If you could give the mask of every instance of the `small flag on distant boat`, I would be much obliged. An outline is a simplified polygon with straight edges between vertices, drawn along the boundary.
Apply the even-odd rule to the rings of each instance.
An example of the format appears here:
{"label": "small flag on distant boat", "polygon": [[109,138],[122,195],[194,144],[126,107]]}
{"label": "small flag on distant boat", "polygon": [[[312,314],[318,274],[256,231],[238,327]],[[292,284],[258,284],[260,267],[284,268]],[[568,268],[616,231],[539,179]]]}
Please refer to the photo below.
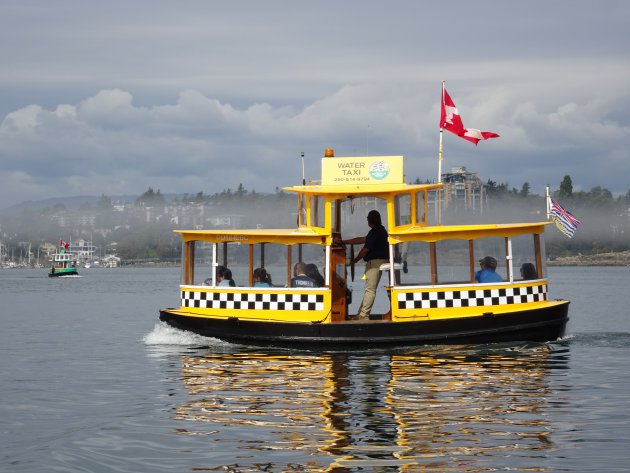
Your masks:
{"label": "small flag on distant boat", "polygon": [[553,198],[549,196],[549,215],[559,230],[568,237],[571,238],[581,222],[567,210],[559,204]]}
{"label": "small flag on distant boat", "polygon": [[445,129],[468,141],[473,142],[476,146],[479,141],[499,137],[497,133],[483,131],[476,129],[466,129],[463,124],[461,117],[453,101],[446,90],[443,82],[442,92],[441,109],[440,128]]}

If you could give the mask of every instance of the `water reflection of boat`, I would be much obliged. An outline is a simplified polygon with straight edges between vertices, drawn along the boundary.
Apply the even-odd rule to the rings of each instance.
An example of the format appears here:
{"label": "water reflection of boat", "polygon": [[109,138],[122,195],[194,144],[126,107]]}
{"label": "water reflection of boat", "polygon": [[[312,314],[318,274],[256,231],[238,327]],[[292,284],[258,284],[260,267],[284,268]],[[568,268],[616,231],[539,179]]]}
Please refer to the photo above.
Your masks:
{"label": "water reflection of boat", "polygon": [[[248,466],[246,458],[255,458],[256,464],[269,465],[268,471],[298,471],[297,467],[308,464],[310,471],[338,471],[392,467],[400,471],[414,471],[420,467],[433,471],[486,471],[492,469],[544,471],[544,451],[553,447],[553,428],[547,419],[551,392],[548,378],[552,367],[563,368],[566,363],[561,352],[553,353],[543,345],[529,348],[510,348],[481,351],[464,347],[393,354],[372,354],[365,356],[337,353],[323,355],[235,353],[182,357],[182,379],[186,386],[187,400],[175,409],[175,417],[184,423],[178,434],[202,438],[206,436],[229,457],[238,458],[238,471],[255,471],[254,464]],[[228,469],[236,465],[213,464],[203,466],[209,469]]]}
{"label": "water reflection of boat", "polygon": [[[548,222],[503,224],[458,225],[430,224],[430,203],[442,184],[408,185],[404,181],[402,156],[344,158],[326,157],[322,159],[322,184],[285,188],[298,196],[298,229],[212,230],[180,230],[183,243],[181,306],[160,310],[160,319],[175,327],[224,340],[262,344],[338,344],[380,344],[481,343],[519,340],[548,341],[563,336],[568,318],[568,301],[549,299],[542,234]],[[349,320],[348,280],[353,278],[354,267],[345,265],[354,248],[341,245],[342,225],[359,200],[382,209],[389,234],[389,262],[381,267],[387,279],[388,310],[361,321]],[[295,261],[321,261],[324,279],[322,288],[288,288]],[[502,280],[495,282],[476,282],[477,260],[492,254]],[[286,269],[273,277],[274,287],[258,287],[253,283],[256,266],[264,268],[267,262]],[[230,268],[240,287],[220,287],[216,269],[219,263]],[[527,279],[517,273],[524,263],[535,271]]]}

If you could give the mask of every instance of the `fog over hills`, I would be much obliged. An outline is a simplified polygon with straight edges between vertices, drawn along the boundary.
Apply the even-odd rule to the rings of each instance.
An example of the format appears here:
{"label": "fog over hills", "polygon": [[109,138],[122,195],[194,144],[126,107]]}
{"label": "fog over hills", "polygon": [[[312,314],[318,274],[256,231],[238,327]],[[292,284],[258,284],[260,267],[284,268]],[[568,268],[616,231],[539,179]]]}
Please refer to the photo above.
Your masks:
{"label": "fog over hills", "polygon": [[[25,211],[35,211],[53,207],[57,205],[62,205],[68,210],[78,210],[85,205],[95,205],[102,196],[84,195],[79,196],[59,197],[53,197],[41,200],[32,200],[26,201],[4,208],[0,208],[0,215],[15,215]],[[115,203],[119,202],[123,203],[127,202],[132,203],[138,198],[140,194],[136,195],[129,195],[107,196]],[[168,201],[181,196],[177,194],[166,194],[165,197]]]}

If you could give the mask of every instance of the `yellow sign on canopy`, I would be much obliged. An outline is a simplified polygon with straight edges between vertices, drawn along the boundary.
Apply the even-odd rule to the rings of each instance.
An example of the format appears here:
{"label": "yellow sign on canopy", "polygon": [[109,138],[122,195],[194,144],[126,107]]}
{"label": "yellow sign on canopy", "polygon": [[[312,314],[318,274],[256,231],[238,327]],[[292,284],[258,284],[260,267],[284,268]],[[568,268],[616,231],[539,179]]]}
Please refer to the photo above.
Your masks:
{"label": "yellow sign on canopy", "polygon": [[322,185],[338,185],[359,184],[363,185],[376,184],[404,184],[403,163],[403,156],[374,156],[372,157],[328,157],[322,158]]}

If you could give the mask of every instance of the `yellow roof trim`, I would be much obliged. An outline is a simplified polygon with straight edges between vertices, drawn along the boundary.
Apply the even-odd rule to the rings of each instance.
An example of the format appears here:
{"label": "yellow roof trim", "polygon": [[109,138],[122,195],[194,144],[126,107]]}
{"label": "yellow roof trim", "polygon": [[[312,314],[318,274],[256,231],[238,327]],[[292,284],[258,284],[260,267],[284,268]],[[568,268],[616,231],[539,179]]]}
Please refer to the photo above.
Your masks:
{"label": "yellow roof trim", "polygon": [[484,224],[478,225],[451,225],[419,227],[409,227],[402,229],[390,231],[389,236],[390,243],[398,243],[406,241],[421,241],[432,242],[449,239],[457,239],[472,240],[485,237],[511,237],[526,234],[543,234],[545,226],[552,222],[535,222],[533,223]]}
{"label": "yellow roof trim", "polygon": [[434,184],[385,184],[357,185],[310,185],[283,187],[282,190],[300,193],[310,194],[347,196],[356,195],[369,195],[413,192],[434,190],[443,187],[443,183],[436,183]]}
{"label": "yellow roof trim", "polygon": [[191,241],[203,241],[211,243],[226,243],[233,242],[247,244],[267,243],[296,244],[301,243],[326,244],[329,237],[329,233],[323,229],[302,227],[297,229],[242,229],[220,230],[174,230],[174,232],[180,234],[184,242]]}
{"label": "yellow roof trim", "polygon": [[[450,239],[472,240],[485,237],[510,237],[527,234],[543,234],[545,226],[552,222],[491,224],[473,225],[450,225],[419,227],[408,227],[395,229],[389,232],[389,241],[393,244],[408,241],[419,241],[432,242]],[[320,244],[331,244],[331,236],[325,229],[314,227],[301,227],[297,229],[243,229],[221,230],[173,230],[181,235],[183,241],[203,241],[211,243],[241,243],[245,244],[274,243],[289,245],[301,243]]]}

